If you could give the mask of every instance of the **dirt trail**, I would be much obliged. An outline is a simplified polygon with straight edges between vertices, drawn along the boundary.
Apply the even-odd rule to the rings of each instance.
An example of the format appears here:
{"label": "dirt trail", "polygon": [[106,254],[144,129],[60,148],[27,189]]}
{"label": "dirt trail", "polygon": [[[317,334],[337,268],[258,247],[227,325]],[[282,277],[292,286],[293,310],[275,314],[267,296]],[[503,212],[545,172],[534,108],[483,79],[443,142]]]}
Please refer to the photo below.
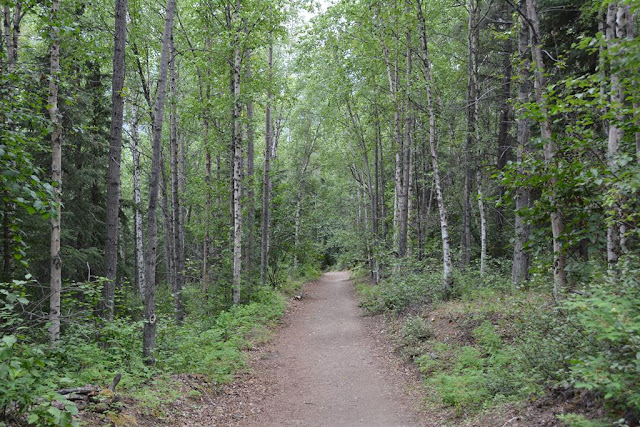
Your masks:
{"label": "dirt trail", "polygon": [[402,426],[419,425],[411,408],[411,400],[405,393],[406,385],[385,359],[376,355],[378,351],[361,317],[348,273],[336,272],[326,274],[317,282],[308,286],[305,292],[304,303],[291,317],[289,323],[280,333],[271,345],[261,368],[266,376],[267,392],[258,409],[239,424],[245,426]]}

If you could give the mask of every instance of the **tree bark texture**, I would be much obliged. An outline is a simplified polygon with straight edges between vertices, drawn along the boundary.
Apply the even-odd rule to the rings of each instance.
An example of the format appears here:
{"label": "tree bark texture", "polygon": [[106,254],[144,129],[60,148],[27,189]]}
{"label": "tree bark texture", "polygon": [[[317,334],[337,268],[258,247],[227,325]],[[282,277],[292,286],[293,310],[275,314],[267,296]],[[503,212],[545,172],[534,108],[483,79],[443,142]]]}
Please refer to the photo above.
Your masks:
{"label": "tree bark texture", "polygon": [[48,100],[48,113],[52,128],[51,137],[52,159],[52,174],[54,211],[51,216],[50,261],[50,302],[49,319],[50,325],[48,330],[50,342],[54,344],[60,339],[60,320],[62,280],[61,275],[62,261],[60,253],[61,213],[62,173],[62,130],[61,119],[58,107],[58,89],[60,69],[60,60],[59,5],[58,0],[52,0],[51,13],[51,34],[50,65],[50,78]]}
{"label": "tree bark texture", "polygon": [[[245,260],[246,271],[248,276],[252,278],[253,270],[255,223],[255,193],[254,189],[255,161],[255,136],[254,113],[254,102],[251,97],[246,103],[247,119],[247,165],[246,188],[246,196],[247,212],[245,224],[246,233]],[[246,77],[249,82],[251,79],[251,51],[248,51],[246,60],[247,64]]]}
{"label": "tree bark texture", "polygon": [[233,265],[233,304],[239,304],[241,299],[242,247],[242,195],[243,161],[241,133],[241,120],[240,79],[241,55],[240,49],[236,46],[234,49],[234,55],[232,75],[233,100],[232,131],[233,161]]}
{"label": "tree bark texture", "polygon": [[477,142],[476,140],[476,130],[478,118],[478,72],[477,57],[478,31],[476,17],[478,4],[476,0],[469,0],[468,34],[467,77],[467,132],[464,147],[464,178],[462,208],[461,258],[460,260],[461,266],[464,270],[469,266],[471,257],[471,201],[473,169],[473,151]]}
{"label": "tree bark texture", "polygon": [[144,253],[143,228],[141,188],[140,144],[138,128],[139,124],[138,111],[135,105],[132,112],[133,122],[131,125],[132,143],[132,155],[134,171],[133,176],[134,212],[135,244],[135,270],[137,287],[140,295],[143,299],[145,294]]}
{"label": "tree bark texture", "polygon": [[170,136],[169,140],[170,150],[170,158],[172,214],[173,224],[171,228],[173,232],[173,250],[174,282],[173,292],[176,322],[181,325],[184,317],[183,309],[182,292],[184,284],[184,258],[183,243],[181,233],[181,220],[182,214],[181,210],[180,165],[181,165],[178,135],[178,115],[177,108],[178,96],[176,78],[176,61],[177,55],[171,38],[171,51],[172,53],[169,65],[171,102],[170,103]]}
{"label": "tree bark texture", "polygon": [[[519,36],[518,49],[520,60],[518,90],[518,102],[520,106],[517,122],[517,143],[516,158],[518,174],[524,174],[523,162],[529,151],[530,133],[530,119],[524,115],[524,105],[530,101],[531,93],[529,49],[529,29],[526,22],[521,17]],[[530,206],[530,190],[526,187],[519,187],[516,192],[515,232],[512,273],[512,281],[516,286],[529,279],[529,254],[526,248],[526,244],[529,239],[530,225],[523,216],[522,211]],[[524,0],[520,1],[524,5]]]}
{"label": "tree bark texture", "polygon": [[436,142],[436,119],[432,89],[433,82],[430,70],[431,66],[428,54],[428,47],[425,22],[422,10],[422,0],[416,0],[417,13],[421,44],[421,59],[423,63],[423,69],[426,85],[427,103],[427,107],[429,118],[429,144],[430,148],[434,181],[434,184],[439,211],[442,244],[443,260],[443,280],[446,294],[450,293],[453,283],[453,266],[449,240],[447,210],[444,201],[444,197],[442,192],[441,179],[438,158],[438,152]]}
{"label": "tree bark texture", "polygon": [[157,208],[159,185],[161,169],[162,133],[165,101],[168,64],[170,56],[170,40],[172,36],[175,7],[175,0],[167,0],[166,8],[165,23],[162,40],[162,47],[160,59],[152,134],[152,166],[149,187],[147,249],[145,257],[145,280],[147,288],[145,294],[145,318],[143,336],[143,357],[146,363],[151,364],[155,363],[154,354],[156,338],[156,287],[157,222]]}
{"label": "tree bark texture", "polygon": [[270,44],[268,54],[268,76],[267,103],[265,115],[265,142],[264,167],[263,188],[261,238],[261,282],[264,286],[267,282],[269,246],[270,189],[270,167],[271,151],[273,142],[272,109],[272,104],[273,100],[271,87],[273,70],[273,45]]}
{"label": "tree bark texture", "polygon": [[106,227],[105,262],[105,279],[103,291],[103,317],[109,320],[113,320],[114,310],[114,294],[116,285],[118,256],[118,230],[120,203],[120,192],[121,182],[120,171],[121,163],[124,98],[122,93],[125,76],[125,54],[126,38],[127,0],[115,0],[115,26],[112,87],[112,105],[110,131],[109,161],[107,176]]}
{"label": "tree bark texture", "polygon": [[480,267],[480,273],[482,277],[485,273],[486,269],[487,247],[487,226],[485,210],[484,205],[484,196],[482,188],[482,178],[481,173],[478,169],[476,176],[478,201],[478,206],[480,218],[481,244]]}

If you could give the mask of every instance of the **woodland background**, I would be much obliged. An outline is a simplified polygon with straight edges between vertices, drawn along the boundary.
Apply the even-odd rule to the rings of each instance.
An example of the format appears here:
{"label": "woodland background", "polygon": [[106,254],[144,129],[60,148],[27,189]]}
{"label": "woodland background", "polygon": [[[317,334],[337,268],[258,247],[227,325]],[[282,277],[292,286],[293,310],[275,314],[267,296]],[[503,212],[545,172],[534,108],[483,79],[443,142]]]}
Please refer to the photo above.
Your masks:
{"label": "woodland background", "polygon": [[[70,385],[107,384],[116,372],[123,372],[122,388],[151,401],[144,388],[177,372],[201,373],[219,382],[229,381],[244,361],[242,350],[259,342],[285,309],[285,296],[327,268],[348,268],[367,281],[358,287],[364,310],[397,317],[401,350],[421,367],[433,404],[454,409],[458,417],[537,396],[572,393],[602,409],[596,414],[564,414],[561,421],[577,425],[595,417],[636,425],[640,409],[640,274],[638,228],[640,169],[638,2],[601,0],[340,1],[321,7],[302,0],[167,0],[166,4],[141,0],[106,2],[4,0],[0,44],[0,301],[0,414],[4,423],[70,424],[77,410],[73,404],[51,406],[57,389]],[[444,346],[429,318],[435,313],[463,315],[468,341]]]}

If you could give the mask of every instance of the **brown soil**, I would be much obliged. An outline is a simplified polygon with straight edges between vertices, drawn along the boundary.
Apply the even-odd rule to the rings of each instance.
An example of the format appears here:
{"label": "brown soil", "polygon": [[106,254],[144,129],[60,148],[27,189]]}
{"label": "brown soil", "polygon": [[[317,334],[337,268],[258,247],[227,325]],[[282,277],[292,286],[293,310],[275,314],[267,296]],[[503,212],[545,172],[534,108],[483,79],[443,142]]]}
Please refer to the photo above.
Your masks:
{"label": "brown soil", "polygon": [[[223,399],[216,399],[216,405],[206,405],[200,412],[186,415],[179,423],[184,425],[295,426],[406,426],[421,425],[412,406],[412,398],[407,394],[412,374],[403,371],[395,359],[381,349],[372,338],[367,320],[360,315],[349,274],[345,272],[326,273],[319,281],[307,286],[303,299],[286,319],[286,324],[272,343],[257,353],[251,370],[225,391]],[[232,398],[235,391],[237,399]]]}

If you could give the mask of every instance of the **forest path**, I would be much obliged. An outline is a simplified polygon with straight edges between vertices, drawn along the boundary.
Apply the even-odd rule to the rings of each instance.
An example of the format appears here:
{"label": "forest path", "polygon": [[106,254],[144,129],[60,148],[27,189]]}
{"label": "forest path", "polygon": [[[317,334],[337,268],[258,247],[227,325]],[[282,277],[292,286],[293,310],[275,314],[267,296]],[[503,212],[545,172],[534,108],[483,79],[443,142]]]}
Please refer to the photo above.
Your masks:
{"label": "forest path", "polygon": [[269,347],[259,369],[265,378],[261,381],[266,387],[264,399],[239,425],[248,426],[401,426],[418,425],[415,414],[411,407],[411,400],[406,393],[407,383],[395,366],[381,354],[359,311],[353,285],[347,272],[325,273],[317,282],[307,285],[303,302],[290,316],[289,321]]}

